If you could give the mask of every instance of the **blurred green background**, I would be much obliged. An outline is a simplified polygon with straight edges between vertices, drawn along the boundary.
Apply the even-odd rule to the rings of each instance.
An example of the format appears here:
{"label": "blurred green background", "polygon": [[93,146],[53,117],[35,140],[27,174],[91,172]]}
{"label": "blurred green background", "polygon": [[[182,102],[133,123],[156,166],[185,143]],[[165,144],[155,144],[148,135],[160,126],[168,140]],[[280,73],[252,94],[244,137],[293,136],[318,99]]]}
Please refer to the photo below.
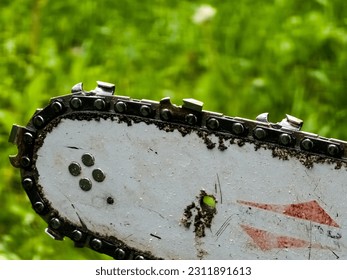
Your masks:
{"label": "blurred green background", "polygon": [[119,95],[158,100],[168,95],[179,106],[182,98],[192,97],[205,102],[204,109],[253,119],[260,113],[269,112],[271,122],[278,122],[288,113],[304,120],[304,130],[330,137],[347,139],[347,134],[345,121],[347,116],[347,0],[236,0],[224,1],[132,0],[126,1],[102,0],[98,1],[0,0],[0,122],[1,144],[0,178],[0,259],[90,259],[107,258],[88,249],[75,249],[69,240],[59,243],[43,233],[46,224],[34,213],[20,185],[19,171],[11,167],[7,158],[9,154],[16,154],[16,148],[6,142],[13,123],[25,125],[37,107],[43,107],[51,97],[68,93],[74,84],[82,81],[86,90],[94,89],[97,80],[115,83]]}

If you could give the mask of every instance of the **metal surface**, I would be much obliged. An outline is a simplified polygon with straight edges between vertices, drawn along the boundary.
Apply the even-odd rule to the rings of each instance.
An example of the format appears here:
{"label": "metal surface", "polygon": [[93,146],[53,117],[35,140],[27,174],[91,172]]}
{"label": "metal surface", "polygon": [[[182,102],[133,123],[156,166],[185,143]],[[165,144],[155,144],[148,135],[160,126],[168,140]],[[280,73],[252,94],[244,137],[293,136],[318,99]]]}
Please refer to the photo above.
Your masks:
{"label": "metal surface", "polygon": [[321,137],[300,131],[302,121],[289,115],[280,124],[269,123],[266,113],[256,121],[239,118],[226,117],[218,113],[202,111],[202,102],[186,98],[182,107],[171,104],[168,97],[159,102],[144,100],[140,101],[121,96],[112,96],[115,87],[111,84],[99,82],[96,90],[85,93],[81,84],[74,86],[71,95],[54,98],[46,108],[35,113],[26,127],[14,126],[9,140],[18,146],[18,154],[10,158],[13,165],[21,169],[23,186],[35,210],[48,224],[47,232],[57,240],[66,236],[74,240],[77,247],[86,246],[119,259],[310,259],[347,259],[346,236],[347,205],[344,198],[346,173],[346,142]]}

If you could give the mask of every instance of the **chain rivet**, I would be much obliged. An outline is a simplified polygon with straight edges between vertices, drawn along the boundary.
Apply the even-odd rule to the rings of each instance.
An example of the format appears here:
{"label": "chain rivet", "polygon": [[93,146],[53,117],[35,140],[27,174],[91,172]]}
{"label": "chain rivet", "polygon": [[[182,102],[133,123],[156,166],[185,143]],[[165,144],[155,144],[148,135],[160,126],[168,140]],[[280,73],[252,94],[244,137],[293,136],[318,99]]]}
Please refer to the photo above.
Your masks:
{"label": "chain rivet", "polygon": [[165,109],[161,110],[161,118],[166,121],[170,120],[171,116],[171,113],[169,109]]}
{"label": "chain rivet", "polygon": [[31,163],[31,161],[29,157],[25,156],[23,156],[20,161],[22,166],[25,168],[29,167]]}
{"label": "chain rivet", "polygon": [[75,109],[80,109],[78,108],[82,107],[82,100],[79,98],[75,97],[71,99],[70,103],[72,108]]}
{"label": "chain rivet", "polygon": [[78,230],[74,230],[72,233],[72,239],[75,241],[79,241],[81,240],[83,236],[82,232]]}
{"label": "chain rivet", "polygon": [[52,228],[54,229],[58,229],[61,225],[61,223],[59,219],[57,218],[53,218],[49,221],[51,222],[49,223]]}
{"label": "chain rivet", "polygon": [[290,145],[292,142],[292,138],[289,134],[285,133],[284,133],[280,135],[279,138],[280,143],[284,145]]}
{"label": "chain rivet", "polygon": [[22,182],[22,186],[26,189],[27,189],[27,190],[32,188],[34,184],[33,180],[30,178],[24,178]]}
{"label": "chain rivet", "polygon": [[61,102],[57,101],[56,101],[52,103],[51,106],[52,110],[56,113],[60,113],[63,109],[63,106]]}
{"label": "chain rivet", "polygon": [[115,250],[115,255],[116,259],[120,259],[118,260],[124,259],[125,255],[125,251],[122,249],[119,248]]}
{"label": "chain rivet", "polygon": [[234,123],[232,126],[232,132],[238,135],[242,134],[243,132],[244,134],[245,129],[243,124],[239,123]]}
{"label": "chain rivet", "polygon": [[115,109],[115,111],[119,111],[118,112],[122,113],[126,112],[127,108],[127,107],[126,103],[125,103],[121,101],[118,102],[114,105]]}
{"label": "chain rivet", "polygon": [[34,140],[34,139],[32,134],[28,132],[27,132],[23,135],[23,139],[24,143],[28,144],[29,145],[33,144]]}
{"label": "chain rivet", "polygon": [[38,115],[39,116],[35,116],[33,120],[33,123],[36,128],[41,128],[44,124],[44,118],[42,116]]}
{"label": "chain rivet", "polygon": [[219,122],[218,120],[214,118],[209,118],[211,119],[208,119],[207,123],[207,127],[214,130],[219,128]]}
{"label": "chain rivet", "polygon": [[337,145],[333,144],[329,144],[328,147],[327,152],[328,150],[329,155],[334,156],[338,155],[340,151],[339,147]]}
{"label": "chain rivet", "polygon": [[96,99],[94,102],[94,107],[99,110],[103,110],[106,106],[106,104],[104,100],[102,99]]}
{"label": "chain rivet", "polygon": [[43,203],[41,202],[36,202],[34,205],[34,209],[38,214],[42,213],[45,207]]}
{"label": "chain rivet", "polygon": [[100,182],[104,181],[105,177],[106,177],[103,171],[99,168],[96,168],[98,169],[94,169],[92,172],[92,175],[95,181]]}
{"label": "chain rivet", "polygon": [[139,255],[135,257],[135,260],[144,260],[145,258],[143,256]]}
{"label": "chain rivet", "polygon": [[102,248],[102,241],[96,238],[92,239],[90,244],[93,249],[98,250]]}
{"label": "chain rivet", "polygon": [[140,112],[142,116],[147,117],[151,114],[152,110],[150,106],[146,105],[142,105],[140,108]]}
{"label": "chain rivet", "polygon": [[86,178],[82,178],[81,180],[80,178],[79,184],[80,188],[84,191],[89,191],[92,187],[92,183],[90,179]]}
{"label": "chain rivet", "polygon": [[197,122],[197,117],[193,114],[188,114],[187,116],[186,114],[185,121],[190,125],[195,125]]}
{"label": "chain rivet", "polygon": [[254,131],[254,135],[258,140],[262,140],[266,138],[267,134],[265,130],[263,128],[257,127],[259,128],[255,128]]}
{"label": "chain rivet", "polygon": [[302,140],[301,143],[302,148],[306,150],[311,150],[313,148],[314,144],[311,139],[306,138]]}
{"label": "chain rivet", "polygon": [[95,161],[94,157],[93,155],[89,153],[86,153],[82,155],[82,158],[81,158],[84,165],[89,167],[94,165]]}

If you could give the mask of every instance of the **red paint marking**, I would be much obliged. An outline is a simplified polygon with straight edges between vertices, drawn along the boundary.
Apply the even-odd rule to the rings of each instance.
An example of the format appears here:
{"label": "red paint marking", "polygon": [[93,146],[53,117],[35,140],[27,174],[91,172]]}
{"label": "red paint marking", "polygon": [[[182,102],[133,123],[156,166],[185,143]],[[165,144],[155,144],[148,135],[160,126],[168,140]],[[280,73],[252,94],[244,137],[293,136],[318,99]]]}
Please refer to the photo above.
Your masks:
{"label": "red paint marking", "polygon": [[248,234],[259,248],[265,251],[277,248],[291,248],[314,247],[322,247],[317,244],[311,244],[307,241],[299,239],[286,236],[282,236],[274,234],[264,230],[262,230],[245,225],[241,225],[242,229]]}
{"label": "red paint marking", "polygon": [[265,204],[238,200],[237,202],[241,204],[259,208],[262,209],[279,213],[293,217],[308,220],[319,223],[339,228],[340,227],[325,211],[315,200],[303,203],[285,205],[271,204]]}

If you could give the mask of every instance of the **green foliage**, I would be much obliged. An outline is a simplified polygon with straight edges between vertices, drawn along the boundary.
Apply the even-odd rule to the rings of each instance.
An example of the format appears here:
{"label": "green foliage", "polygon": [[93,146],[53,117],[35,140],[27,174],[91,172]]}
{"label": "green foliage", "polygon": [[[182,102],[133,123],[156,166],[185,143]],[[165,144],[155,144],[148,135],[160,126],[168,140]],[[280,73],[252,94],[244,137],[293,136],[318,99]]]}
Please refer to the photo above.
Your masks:
{"label": "green foliage", "polygon": [[[185,97],[192,97],[206,102],[205,109],[223,112],[228,115],[252,118],[263,112],[270,112],[272,122],[280,121],[286,112],[305,120],[304,130],[330,137],[347,139],[347,133],[343,128],[347,113],[346,105],[347,70],[347,2],[343,0],[328,1],[324,0],[285,0],[263,1],[259,0],[225,1],[134,0],[122,1],[104,0],[96,1],[2,0],[0,4],[0,91],[2,95],[0,102],[0,142],[2,159],[0,163],[0,195],[2,210],[0,217],[0,258],[11,259],[77,259],[102,257],[86,249],[74,249],[71,242],[66,241],[59,245],[41,232],[45,225],[32,210],[20,185],[18,171],[13,169],[6,158],[10,154],[16,154],[15,148],[6,142],[13,123],[25,124],[36,109],[43,105],[53,96],[68,93],[72,85],[83,81],[87,90],[95,87],[95,80],[109,81],[117,84],[118,94],[136,98],[159,99],[169,95],[177,105]],[[193,20],[193,15],[202,4],[210,4],[217,13],[202,21]]]}

